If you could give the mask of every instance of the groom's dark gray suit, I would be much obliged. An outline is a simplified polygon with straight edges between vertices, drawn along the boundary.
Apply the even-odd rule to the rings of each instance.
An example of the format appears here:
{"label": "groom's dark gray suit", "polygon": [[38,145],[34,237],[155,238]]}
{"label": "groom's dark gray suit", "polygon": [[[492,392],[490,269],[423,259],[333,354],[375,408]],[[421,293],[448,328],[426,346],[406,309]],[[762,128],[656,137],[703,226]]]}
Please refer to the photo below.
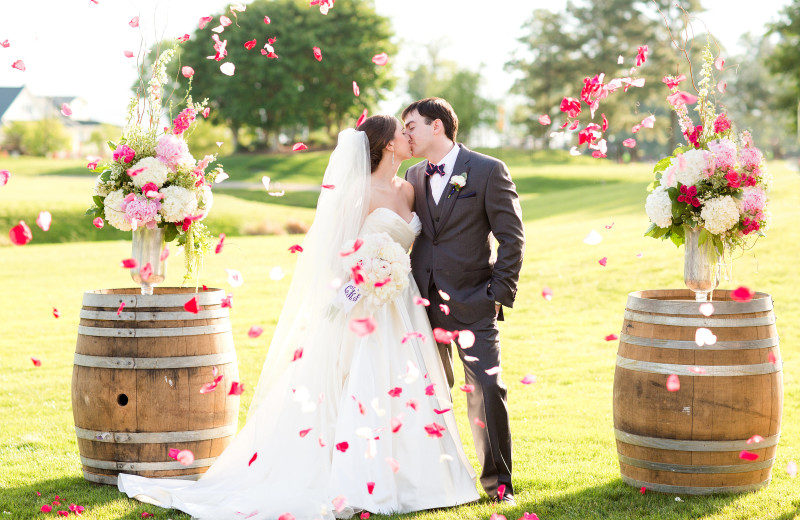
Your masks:
{"label": "groom's dark gray suit", "polygon": [[[476,336],[475,345],[466,350],[457,348],[465,369],[466,383],[474,386],[474,391],[467,393],[468,411],[477,455],[482,466],[481,483],[490,497],[496,496],[498,485],[504,484],[508,494],[513,492],[511,477],[511,438],[505,386],[498,374],[485,371],[500,365],[500,346],[497,320],[503,320],[502,310],[495,316],[495,302],[513,308],[524,250],[524,232],[518,195],[506,165],[499,160],[474,152],[460,145],[451,178],[466,172],[467,182],[458,192],[448,183],[437,205],[431,193],[429,178],[425,173],[427,161],[423,161],[406,170],[406,178],[415,188],[415,210],[422,223],[422,230],[411,250],[412,271],[422,296],[431,302],[428,312],[432,327],[450,330],[471,330]],[[450,345],[439,344],[439,349],[451,389],[454,383],[452,354]],[[493,262],[490,232],[498,242],[497,257]],[[448,293],[450,301],[442,302],[438,290]],[[451,313],[446,316],[439,307],[444,302]],[[465,356],[478,357],[477,361],[464,360]]]}

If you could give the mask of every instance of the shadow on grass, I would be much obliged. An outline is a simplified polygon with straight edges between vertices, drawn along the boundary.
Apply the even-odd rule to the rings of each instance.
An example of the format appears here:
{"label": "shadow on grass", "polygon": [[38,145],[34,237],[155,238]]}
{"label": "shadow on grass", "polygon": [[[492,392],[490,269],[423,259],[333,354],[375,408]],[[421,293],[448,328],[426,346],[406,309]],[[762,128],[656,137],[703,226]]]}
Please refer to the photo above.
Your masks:
{"label": "shadow on grass", "polygon": [[[97,518],[93,511],[102,506],[109,506],[119,510],[129,509],[132,504],[136,509],[126,513],[104,513],[102,518],[118,520],[141,520],[143,512],[153,513],[155,519],[189,520],[190,516],[175,510],[168,510],[131,500],[114,486],[110,486],[91,483],[78,476],[39,481],[13,488],[4,488],[0,494],[0,513],[7,512],[11,515],[3,517],[15,520],[30,520],[53,516],[57,517],[57,510],[68,511],[71,503],[85,507],[84,516],[88,518]],[[52,512],[46,515],[41,512],[41,507],[46,504],[52,505]],[[60,505],[53,505],[56,496],[60,497]],[[75,513],[70,513],[69,517],[74,517]]]}

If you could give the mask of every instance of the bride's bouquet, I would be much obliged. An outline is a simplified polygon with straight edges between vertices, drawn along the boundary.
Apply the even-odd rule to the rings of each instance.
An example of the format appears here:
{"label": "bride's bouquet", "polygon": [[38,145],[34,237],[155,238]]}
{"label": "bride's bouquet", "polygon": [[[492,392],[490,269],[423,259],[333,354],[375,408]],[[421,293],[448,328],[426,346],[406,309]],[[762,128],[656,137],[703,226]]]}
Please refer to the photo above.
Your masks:
{"label": "bride's bouquet", "polygon": [[368,306],[377,307],[389,302],[398,296],[409,284],[409,274],[411,270],[410,258],[406,251],[385,232],[365,235],[362,239],[345,244],[345,249],[355,251],[343,258],[344,266],[352,273],[352,282],[356,287]]}
{"label": "bride's bouquet", "polygon": [[[667,99],[677,114],[687,145],[677,148],[672,155],[659,161],[654,168],[655,180],[648,188],[645,210],[652,224],[645,234],[654,238],[671,239],[678,247],[684,243],[686,228],[700,228],[699,244],[711,240],[720,256],[726,249],[745,248],[754,236],[764,236],[770,217],[766,207],[769,181],[761,151],[754,146],[751,135],[746,130],[738,135],[725,112],[715,113],[714,90],[724,90],[724,85],[713,82],[713,68],[722,69],[723,63],[714,59],[708,45],[704,50],[698,97],[681,91],[679,84],[686,79],[683,74],[677,77],[668,76],[663,79],[671,92]],[[686,105],[695,103],[701,124],[695,126]]]}
{"label": "bride's bouquet", "polygon": [[146,103],[141,103],[138,96],[134,97],[128,107],[128,121],[119,143],[108,142],[113,152],[112,161],[98,167],[97,162],[90,163],[88,167],[98,174],[94,190],[93,205],[86,214],[95,218],[95,225],[101,228],[103,221],[122,231],[133,231],[141,227],[165,229],[165,241],[176,240],[185,247],[187,279],[196,273],[203,255],[209,251],[213,236],[201,222],[208,214],[213,202],[211,187],[217,177],[224,174],[221,165],[206,173],[209,164],[216,160],[216,155],[207,155],[199,162],[191,155],[185,138],[191,131],[199,115],[208,116],[207,102],[195,103],[188,93],[184,101],[186,106],[172,121],[171,127],[162,127],[162,101],[164,86],[169,80],[165,68],[175,51],[171,49],[160,54],[154,63],[152,77],[149,81]]}

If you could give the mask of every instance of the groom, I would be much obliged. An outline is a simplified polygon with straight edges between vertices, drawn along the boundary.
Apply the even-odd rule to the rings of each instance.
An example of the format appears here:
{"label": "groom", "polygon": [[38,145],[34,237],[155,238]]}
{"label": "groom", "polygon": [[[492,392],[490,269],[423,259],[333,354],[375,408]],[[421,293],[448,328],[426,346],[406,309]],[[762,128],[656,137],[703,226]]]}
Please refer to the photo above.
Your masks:
{"label": "groom", "polygon": [[[500,346],[497,320],[503,320],[502,306],[513,307],[524,250],[524,231],[516,188],[505,164],[498,160],[472,151],[456,142],[458,119],[449,102],[440,98],[428,98],[413,103],[404,110],[402,116],[414,156],[427,159],[408,169],[405,177],[415,188],[415,210],[422,222],[422,231],[414,243],[411,253],[412,270],[422,296],[430,301],[428,312],[431,326],[449,331],[472,330],[476,338],[474,345],[467,349],[457,348],[465,369],[466,383],[475,387],[467,396],[469,417],[478,458],[482,466],[481,483],[491,499],[514,503],[512,482],[511,439],[505,387],[496,368],[500,366]],[[439,343],[438,347],[450,387],[454,385],[453,364],[451,345]],[[499,243],[496,260],[492,256],[492,234]],[[502,498],[497,495],[500,484],[505,486]]]}

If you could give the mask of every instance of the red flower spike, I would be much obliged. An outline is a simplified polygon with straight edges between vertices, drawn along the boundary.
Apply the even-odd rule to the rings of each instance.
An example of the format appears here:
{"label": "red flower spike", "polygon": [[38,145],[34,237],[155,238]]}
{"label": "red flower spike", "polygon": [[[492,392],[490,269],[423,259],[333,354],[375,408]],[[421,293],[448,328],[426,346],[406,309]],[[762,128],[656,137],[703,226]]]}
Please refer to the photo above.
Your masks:
{"label": "red flower spike", "polygon": [[245,386],[244,388],[244,384],[237,382],[232,382],[230,390],[228,395],[236,395],[236,396],[240,395],[244,392]]}
{"label": "red flower spike", "polygon": [[739,458],[745,460],[750,461],[754,461],[758,459],[759,455],[748,451],[746,450],[742,450],[739,455]]}
{"label": "red flower spike", "polygon": [[751,301],[755,293],[745,286],[741,286],[731,292],[731,299],[738,302],[747,302]]}
{"label": "red flower spike", "polygon": [[184,307],[185,311],[191,313],[196,314],[200,311],[198,304],[197,299],[195,296],[184,304]]}
{"label": "red flower spike", "polygon": [[605,338],[606,341],[615,341],[619,339],[619,336],[616,334],[612,334],[614,333],[607,335]]}
{"label": "red flower spike", "polygon": [[349,446],[349,444],[345,441],[346,442],[342,442],[335,445],[336,450],[340,451],[340,452],[344,453],[348,450]]}
{"label": "red flower spike", "polygon": [[253,455],[249,461],[248,466],[251,466],[253,463],[257,458],[257,452],[253,454]]}
{"label": "red flower spike", "polygon": [[18,224],[10,229],[9,234],[10,239],[13,244],[18,246],[25,245],[32,240],[32,234],[30,229],[25,222],[21,220]]}
{"label": "red flower spike", "polygon": [[289,252],[295,254],[293,253],[303,252],[303,248],[299,245],[295,244],[296,245],[292,245],[288,250]]}
{"label": "red flower spike", "polygon": [[31,357],[30,359],[35,367],[40,367],[42,364],[41,360],[35,357]]}

